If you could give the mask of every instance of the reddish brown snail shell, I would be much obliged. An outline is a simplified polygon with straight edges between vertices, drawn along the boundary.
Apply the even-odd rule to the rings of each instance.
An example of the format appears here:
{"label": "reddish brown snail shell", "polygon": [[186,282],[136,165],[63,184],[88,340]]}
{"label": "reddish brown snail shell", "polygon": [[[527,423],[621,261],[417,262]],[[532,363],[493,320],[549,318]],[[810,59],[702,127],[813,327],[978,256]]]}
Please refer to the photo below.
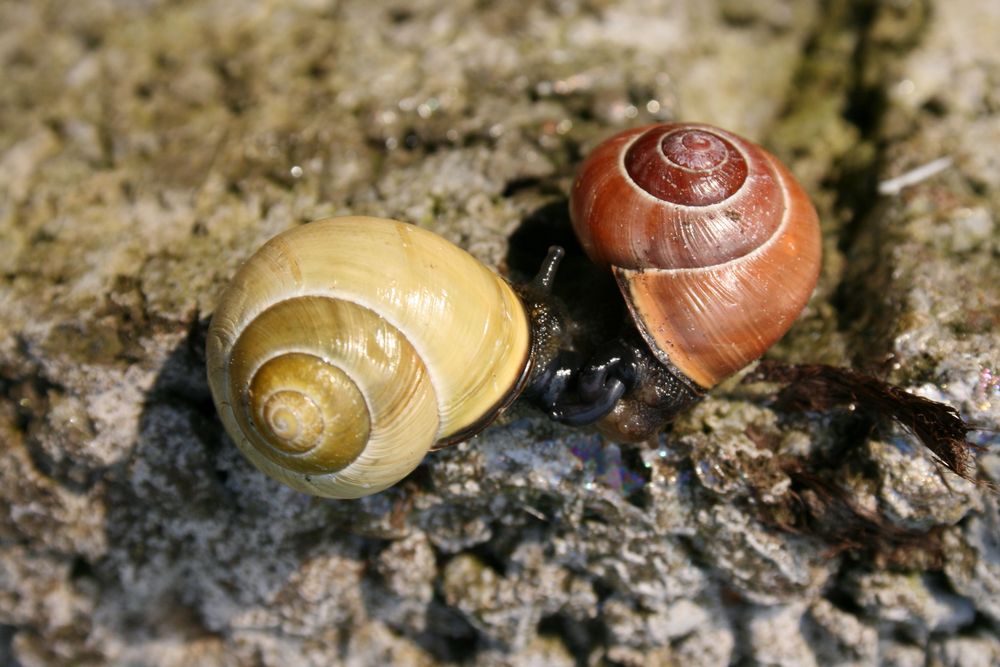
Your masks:
{"label": "reddish brown snail shell", "polygon": [[591,260],[611,267],[641,335],[660,362],[706,390],[756,359],[784,335],[807,302],[818,277],[822,257],[817,214],[799,183],[776,158],[759,146],[726,131],[704,124],[673,123],[627,130],[600,144],[581,166],[572,191],[570,208],[573,226]]}

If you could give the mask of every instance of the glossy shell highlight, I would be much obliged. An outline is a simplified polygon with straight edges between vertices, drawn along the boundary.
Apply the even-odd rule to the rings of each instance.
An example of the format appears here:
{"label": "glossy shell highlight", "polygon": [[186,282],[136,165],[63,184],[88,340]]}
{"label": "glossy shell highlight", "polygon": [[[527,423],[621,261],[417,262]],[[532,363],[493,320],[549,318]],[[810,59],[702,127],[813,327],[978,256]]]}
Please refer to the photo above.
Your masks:
{"label": "glossy shell highlight", "polygon": [[710,388],[756,359],[783,336],[804,307],[819,277],[821,244],[817,214],[801,186],[776,158],[760,147],[732,133],[704,124],[674,123],[633,129],[615,136],[598,146],[581,166],[571,194],[571,215],[576,232],[591,259],[612,268],[637,327],[659,360],[702,388]]}
{"label": "glossy shell highlight", "polygon": [[484,427],[513,400],[526,372],[530,342],[529,324],[521,302],[507,284],[464,251],[428,231],[396,221],[362,217],[345,217],[309,223],[276,236],[245,262],[221,298],[209,329],[207,348],[209,379],[215,403],[227,431],[242,452],[263,472],[299,490],[321,496],[353,498],[378,492],[408,475],[432,446],[467,437]]}

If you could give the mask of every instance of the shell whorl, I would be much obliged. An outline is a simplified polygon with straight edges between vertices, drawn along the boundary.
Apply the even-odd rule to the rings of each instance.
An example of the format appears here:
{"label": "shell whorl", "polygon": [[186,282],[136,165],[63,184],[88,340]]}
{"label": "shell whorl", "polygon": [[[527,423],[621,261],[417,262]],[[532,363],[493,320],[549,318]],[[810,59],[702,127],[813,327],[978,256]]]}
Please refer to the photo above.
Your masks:
{"label": "shell whorl", "polygon": [[660,201],[690,206],[704,206],[718,203],[734,195],[744,183],[748,174],[747,161],[734,144],[722,136],[697,127],[670,128],[662,125],[660,131],[645,132],[637,137],[623,154],[623,168],[637,186]]}
{"label": "shell whorl", "polygon": [[582,245],[594,262],[612,267],[639,330],[659,360],[702,388],[709,388],[765,353],[787,330],[807,302],[818,278],[821,251],[818,221],[814,208],[799,184],[776,158],[760,147],[732,133],[704,124],[673,123],[633,129],[614,136],[597,147],[580,168],[570,199],[571,218]]}
{"label": "shell whorl", "polygon": [[434,444],[483,427],[509,402],[526,369],[530,334],[522,305],[507,284],[463,251],[431,233],[400,222],[373,218],[349,217],[309,223],[274,237],[243,265],[220,300],[208,334],[208,361],[210,384],[225,427],[240,449],[264,472],[302,491],[332,497],[348,498],[371,494],[394,484],[411,471]]}

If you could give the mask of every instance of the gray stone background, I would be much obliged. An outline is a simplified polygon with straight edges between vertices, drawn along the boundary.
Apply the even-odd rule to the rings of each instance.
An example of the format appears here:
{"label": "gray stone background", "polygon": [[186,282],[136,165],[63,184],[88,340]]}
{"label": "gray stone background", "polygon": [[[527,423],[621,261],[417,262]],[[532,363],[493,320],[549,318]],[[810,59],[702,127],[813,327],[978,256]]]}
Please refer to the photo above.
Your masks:
{"label": "gray stone background", "polygon": [[[996,496],[942,471],[906,432],[844,412],[806,416],[774,408],[771,389],[729,382],[685,416],[654,446],[618,446],[586,431],[555,426],[529,408],[519,408],[477,440],[433,455],[400,487],[355,503],[313,499],[273,483],[240,458],[221,430],[208,397],[199,340],[218,293],[241,260],[271,235],[307,220],[348,213],[396,217],[435,230],[503,271],[511,239],[531,216],[561,216],[574,167],[589,148],[619,129],[664,118],[716,123],[763,143],[786,161],[814,198],[823,220],[826,256],[820,285],[804,316],[771,357],[852,365],[959,408],[991,451],[980,458],[980,474],[998,480],[1000,256],[1000,5],[995,0],[661,1],[418,2],[93,0],[84,2],[0,2],[0,663],[6,665],[920,665],[1000,664],[1000,532]],[[823,462],[821,474],[852,518],[843,519],[774,464],[780,455]],[[944,169],[907,185],[894,179],[930,162]]]}

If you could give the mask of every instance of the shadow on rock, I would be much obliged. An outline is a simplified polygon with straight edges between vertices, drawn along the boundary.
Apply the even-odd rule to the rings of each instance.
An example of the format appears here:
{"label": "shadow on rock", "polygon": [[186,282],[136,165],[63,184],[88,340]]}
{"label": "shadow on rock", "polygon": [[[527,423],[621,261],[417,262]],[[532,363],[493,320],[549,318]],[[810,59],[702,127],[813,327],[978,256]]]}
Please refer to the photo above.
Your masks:
{"label": "shadow on rock", "polygon": [[205,374],[204,343],[209,319],[195,320],[187,337],[171,351],[144,403],[133,454],[118,479],[107,487],[109,555],[100,566],[118,585],[112,587],[121,612],[135,616],[137,634],[171,632],[183,634],[228,633],[248,624],[277,629],[283,616],[295,615],[293,608],[302,603],[299,588],[309,564],[343,570],[343,595],[357,599],[355,613],[364,615],[356,584],[368,557],[382,548],[384,541],[378,533],[391,534],[395,497],[390,495],[364,504],[318,499],[290,490],[254,469],[230,442],[215,412]]}

